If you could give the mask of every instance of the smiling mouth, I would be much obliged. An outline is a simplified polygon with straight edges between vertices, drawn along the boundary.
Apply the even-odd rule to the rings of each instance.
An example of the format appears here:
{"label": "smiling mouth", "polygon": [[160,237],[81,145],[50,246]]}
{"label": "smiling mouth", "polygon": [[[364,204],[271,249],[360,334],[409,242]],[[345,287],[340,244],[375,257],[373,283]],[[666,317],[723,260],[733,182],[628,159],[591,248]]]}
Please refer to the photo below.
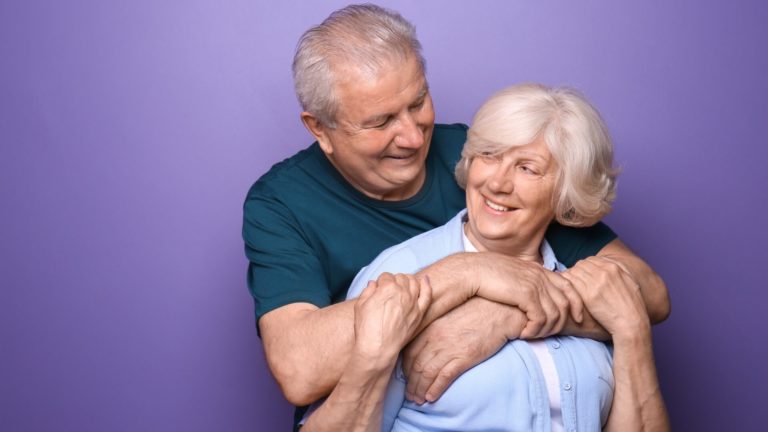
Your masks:
{"label": "smiling mouth", "polygon": [[485,201],[484,201],[486,205],[487,206],[493,210],[501,212],[507,212],[515,209],[507,207],[495,203],[489,200],[490,199],[485,199]]}
{"label": "smiling mouth", "polygon": [[411,159],[415,157],[417,153],[411,153],[413,154],[403,155],[389,155],[385,157],[388,158],[396,160],[407,160]]}

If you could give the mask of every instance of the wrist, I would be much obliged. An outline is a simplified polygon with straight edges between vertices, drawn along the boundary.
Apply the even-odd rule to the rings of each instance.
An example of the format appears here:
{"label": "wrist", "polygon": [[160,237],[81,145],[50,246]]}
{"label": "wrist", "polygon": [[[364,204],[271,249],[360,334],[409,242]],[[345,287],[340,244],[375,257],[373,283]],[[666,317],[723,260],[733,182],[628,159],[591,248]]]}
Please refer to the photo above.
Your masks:
{"label": "wrist", "polygon": [[626,326],[612,333],[613,342],[615,346],[619,344],[634,347],[648,343],[651,339],[651,328],[650,324],[646,319],[646,321],[630,326]]}
{"label": "wrist", "polygon": [[357,344],[354,345],[350,358],[348,368],[354,368],[365,374],[376,374],[385,371],[390,371],[396,363],[399,355],[399,351],[395,351],[383,349],[374,350],[368,349],[364,349]]}

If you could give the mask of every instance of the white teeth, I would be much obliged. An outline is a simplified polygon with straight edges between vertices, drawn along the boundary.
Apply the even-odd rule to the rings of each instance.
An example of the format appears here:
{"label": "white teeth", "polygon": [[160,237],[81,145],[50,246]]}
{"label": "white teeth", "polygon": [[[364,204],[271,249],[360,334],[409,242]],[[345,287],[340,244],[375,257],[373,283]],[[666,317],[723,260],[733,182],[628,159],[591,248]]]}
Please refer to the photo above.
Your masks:
{"label": "white teeth", "polygon": [[505,207],[494,203],[489,200],[485,199],[485,204],[492,209],[498,211],[507,211],[510,209],[507,207]]}

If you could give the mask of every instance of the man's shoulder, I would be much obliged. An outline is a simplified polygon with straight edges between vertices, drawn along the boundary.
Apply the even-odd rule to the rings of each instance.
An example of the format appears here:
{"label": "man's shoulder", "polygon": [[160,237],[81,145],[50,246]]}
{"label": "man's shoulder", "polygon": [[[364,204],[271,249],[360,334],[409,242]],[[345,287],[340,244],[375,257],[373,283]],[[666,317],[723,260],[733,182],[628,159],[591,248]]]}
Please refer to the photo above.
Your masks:
{"label": "man's shoulder", "polygon": [[317,177],[318,173],[317,165],[319,165],[318,157],[321,153],[316,142],[308,147],[281,161],[275,164],[265,173],[254,182],[247,195],[247,200],[267,196],[278,194],[283,195],[294,189],[306,187],[311,181],[313,177]]}
{"label": "man's shoulder", "polygon": [[436,124],[434,128],[430,152],[433,157],[452,169],[458,161],[464,144],[466,140],[468,126],[460,123],[454,124]]}
{"label": "man's shoulder", "polygon": [[456,123],[452,124],[435,124],[433,131],[433,142],[444,142],[463,145],[467,135],[468,127],[467,125],[460,123]]}

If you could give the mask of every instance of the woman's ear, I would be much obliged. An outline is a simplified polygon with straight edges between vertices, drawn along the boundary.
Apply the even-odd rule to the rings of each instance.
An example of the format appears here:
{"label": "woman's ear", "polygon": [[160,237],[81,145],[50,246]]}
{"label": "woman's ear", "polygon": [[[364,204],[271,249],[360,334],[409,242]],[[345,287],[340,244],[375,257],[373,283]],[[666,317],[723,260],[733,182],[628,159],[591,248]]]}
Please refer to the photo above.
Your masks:
{"label": "woman's ear", "polygon": [[309,112],[305,111],[301,113],[301,120],[307,130],[314,136],[322,150],[327,155],[331,155],[333,152],[333,147],[328,135],[328,126],[326,125],[319,119]]}

